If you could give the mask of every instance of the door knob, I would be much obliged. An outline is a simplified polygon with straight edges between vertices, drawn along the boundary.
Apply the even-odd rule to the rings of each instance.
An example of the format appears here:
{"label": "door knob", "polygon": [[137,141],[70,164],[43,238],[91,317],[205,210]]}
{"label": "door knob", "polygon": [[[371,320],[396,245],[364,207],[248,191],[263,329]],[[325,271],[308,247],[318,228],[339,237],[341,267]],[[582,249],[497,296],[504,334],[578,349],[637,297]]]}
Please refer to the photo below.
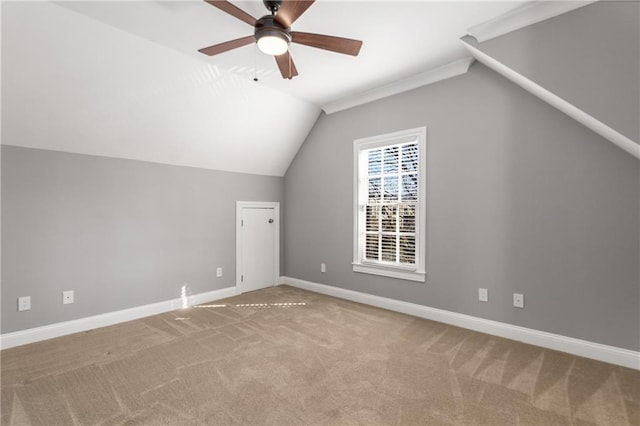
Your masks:
{"label": "door knob", "polygon": [[275,221],[273,219],[268,219],[270,220],[267,222],[272,223]]}

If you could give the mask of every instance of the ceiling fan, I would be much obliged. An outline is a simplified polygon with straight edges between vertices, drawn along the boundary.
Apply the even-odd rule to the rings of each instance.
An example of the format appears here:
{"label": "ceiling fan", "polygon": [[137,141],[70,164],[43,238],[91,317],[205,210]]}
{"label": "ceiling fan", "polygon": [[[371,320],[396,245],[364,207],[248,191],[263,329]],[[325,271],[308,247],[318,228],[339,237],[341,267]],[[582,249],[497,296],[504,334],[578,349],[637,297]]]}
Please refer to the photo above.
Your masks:
{"label": "ceiling fan", "polygon": [[204,0],[209,4],[254,27],[254,34],[252,35],[199,49],[201,53],[212,56],[243,46],[256,42],[260,50],[265,53],[274,56],[283,78],[291,79],[299,74],[288,50],[290,42],[296,43],[344,54],[358,56],[363,41],[325,35],[292,31],[291,26],[316,0],[262,0],[265,6],[272,14],[256,19],[241,9],[226,0]]}

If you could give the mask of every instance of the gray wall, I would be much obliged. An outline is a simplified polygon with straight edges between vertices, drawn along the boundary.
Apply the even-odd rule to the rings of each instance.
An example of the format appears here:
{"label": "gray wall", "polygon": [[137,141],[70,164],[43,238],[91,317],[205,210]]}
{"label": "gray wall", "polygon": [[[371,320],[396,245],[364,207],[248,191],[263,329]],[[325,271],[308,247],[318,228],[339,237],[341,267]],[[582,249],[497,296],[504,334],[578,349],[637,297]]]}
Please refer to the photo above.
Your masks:
{"label": "gray wall", "polygon": [[[242,174],[31,149],[2,145],[2,333],[25,329],[180,297],[182,286],[186,284],[190,295],[235,285],[235,200],[258,201],[283,201],[283,178]],[[32,310],[17,313],[17,296],[32,296]],[[75,304],[61,305],[62,290],[75,290]],[[215,278],[215,269],[223,267],[223,277]]]}
{"label": "gray wall", "polygon": [[492,57],[574,105],[633,140],[640,143],[640,32],[640,1],[600,1],[482,43],[477,43],[471,36],[464,39]]}
{"label": "gray wall", "polygon": [[[475,63],[467,74],[362,106],[321,117],[296,156],[285,177],[285,275],[316,282],[634,350],[640,349],[638,326],[640,318],[639,236],[640,232],[640,161],[485,67]],[[353,139],[428,125],[427,252],[427,283],[418,283],[352,272]],[[512,308],[512,292],[525,293],[525,309]],[[478,287],[489,288],[490,303],[478,303]],[[327,273],[320,273],[321,262],[327,263]]]}

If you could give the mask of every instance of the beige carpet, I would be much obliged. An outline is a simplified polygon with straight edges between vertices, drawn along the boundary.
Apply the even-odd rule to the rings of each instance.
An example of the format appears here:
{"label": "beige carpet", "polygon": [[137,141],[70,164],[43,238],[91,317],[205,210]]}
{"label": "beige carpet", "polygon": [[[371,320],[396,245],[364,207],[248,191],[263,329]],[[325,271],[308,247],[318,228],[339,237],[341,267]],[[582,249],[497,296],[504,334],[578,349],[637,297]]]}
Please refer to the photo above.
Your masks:
{"label": "beige carpet", "polygon": [[272,424],[279,425],[332,424],[346,425],[405,424],[569,425],[638,425],[640,421],[640,372],[610,365],[288,287],[280,286],[196,307],[3,351],[1,361],[1,425],[122,425]]}

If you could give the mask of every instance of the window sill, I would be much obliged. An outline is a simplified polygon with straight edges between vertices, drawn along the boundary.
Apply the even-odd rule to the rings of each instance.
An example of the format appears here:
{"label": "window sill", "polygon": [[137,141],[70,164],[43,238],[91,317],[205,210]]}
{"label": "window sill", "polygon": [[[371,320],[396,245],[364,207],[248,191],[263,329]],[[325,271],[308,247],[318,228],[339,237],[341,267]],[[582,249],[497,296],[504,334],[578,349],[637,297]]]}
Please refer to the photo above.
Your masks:
{"label": "window sill", "polygon": [[376,275],[385,276],[393,278],[415,281],[425,282],[427,273],[421,272],[381,266],[358,263],[353,263],[353,272],[366,273]]}

